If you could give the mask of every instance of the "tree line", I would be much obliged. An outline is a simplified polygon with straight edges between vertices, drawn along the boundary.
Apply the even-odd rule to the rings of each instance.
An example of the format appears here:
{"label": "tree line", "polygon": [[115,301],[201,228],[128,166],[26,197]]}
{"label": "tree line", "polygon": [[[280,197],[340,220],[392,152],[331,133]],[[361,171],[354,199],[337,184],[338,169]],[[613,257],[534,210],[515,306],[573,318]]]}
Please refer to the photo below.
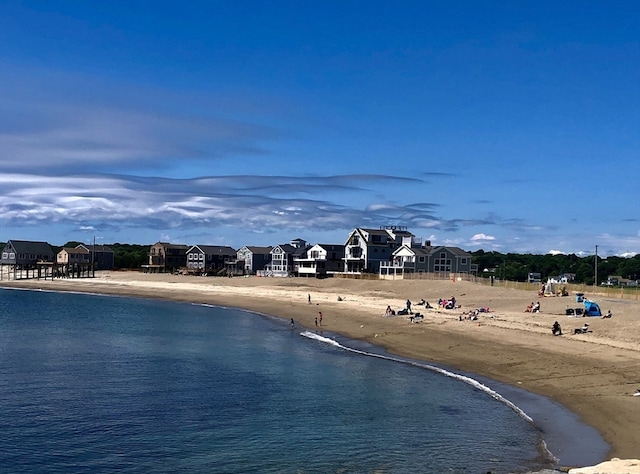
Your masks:
{"label": "tree line", "polygon": [[533,272],[541,273],[542,281],[546,281],[549,277],[558,276],[568,273],[575,275],[575,282],[590,285],[594,284],[597,270],[598,284],[605,282],[610,274],[633,280],[640,279],[640,254],[630,258],[611,256],[604,258],[595,255],[581,257],[574,254],[547,254],[543,255],[490,252],[479,250],[472,253],[472,262],[478,265],[478,276],[485,277],[492,275],[503,280],[518,281],[527,281],[528,273]]}

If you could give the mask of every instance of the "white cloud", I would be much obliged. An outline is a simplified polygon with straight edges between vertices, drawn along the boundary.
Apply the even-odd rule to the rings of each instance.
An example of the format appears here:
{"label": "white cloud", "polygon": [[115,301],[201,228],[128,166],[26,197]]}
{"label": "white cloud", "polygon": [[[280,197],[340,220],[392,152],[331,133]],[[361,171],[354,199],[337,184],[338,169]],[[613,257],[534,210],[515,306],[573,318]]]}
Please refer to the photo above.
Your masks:
{"label": "white cloud", "polygon": [[470,240],[472,241],[470,242],[481,242],[494,241],[496,237],[489,235],[487,235],[483,233],[479,233],[472,236]]}

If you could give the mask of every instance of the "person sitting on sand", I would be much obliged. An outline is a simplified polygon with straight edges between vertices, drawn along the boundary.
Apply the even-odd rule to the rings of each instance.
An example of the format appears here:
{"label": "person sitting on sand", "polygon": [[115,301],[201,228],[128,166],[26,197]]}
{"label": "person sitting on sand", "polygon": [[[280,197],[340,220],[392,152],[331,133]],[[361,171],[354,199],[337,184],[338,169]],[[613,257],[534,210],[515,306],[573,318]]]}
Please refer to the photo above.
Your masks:
{"label": "person sitting on sand", "polygon": [[533,310],[534,304],[532,301],[527,307],[524,312],[529,313],[531,313]]}
{"label": "person sitting on sand", "polygon": [[446,301],[445,302],[444,308],[447,309],[456,309],[456,300],[454,296],[452,296],[450,300]]}
{"label": "person sitting on sand", "polygon": [[587,333],[589,328],[589,324],[587,323],[586,323],[580,328],[578,328],[574,329],[574,334],[583,334]]}
{"label": "person sitting on sand", "polygon": [[555,321],[552,327],[552,333],[554,336],[557,335],[562,335],[561,327],[557,320]]}
{"label": "person sitting on sand", "polygon": [[385,313],[385,317],[389,317],[393,315],[394,313],[391,307],[389,306],[387,306]]}
{"label": "person sitting on sand", "polygon": [[611,318],[612,316],[612,314],[610,310],[606,313],[606,314],[602,316],[602,320],[603,319]]}
{"label": "person sitting on sand", "polygon": [[532,312],[535,313],[539,313],[541,310],[540,303],[539,301],[535,303],[532,309]]}

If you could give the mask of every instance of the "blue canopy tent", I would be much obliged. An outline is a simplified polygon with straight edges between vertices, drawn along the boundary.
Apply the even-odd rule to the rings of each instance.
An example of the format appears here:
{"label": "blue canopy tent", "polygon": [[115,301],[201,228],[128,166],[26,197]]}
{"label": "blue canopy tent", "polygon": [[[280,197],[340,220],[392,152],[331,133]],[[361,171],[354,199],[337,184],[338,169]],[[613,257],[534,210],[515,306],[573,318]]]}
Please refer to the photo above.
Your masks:
{"label": "blue canopy tent", "polygon": [[586,299],[585,298],[583,302],[585,307],[584,315],[587,316],[601,316],[601,311],[598,305],[595,301],[590,301]]}

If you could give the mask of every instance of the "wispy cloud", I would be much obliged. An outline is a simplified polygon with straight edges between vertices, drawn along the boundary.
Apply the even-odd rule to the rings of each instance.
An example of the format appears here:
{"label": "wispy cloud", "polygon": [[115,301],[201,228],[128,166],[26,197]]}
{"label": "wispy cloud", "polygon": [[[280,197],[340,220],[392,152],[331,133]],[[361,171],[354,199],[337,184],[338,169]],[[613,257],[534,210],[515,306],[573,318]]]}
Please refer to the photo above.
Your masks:
{"label": "wispy cloud", "polygon": [[[328,229],[351,229],[355,226],[376,227],[385,223],[407,226],[417,232],[421,229],[445,230],[480,225],[501,225],[497,219],[445,219],[436,214],[438,203],[416,203],[404,205],[385,202],[372,203],[361,208],[328,198],[336,188],[360,197],[368,192],[373,195],[375,188],[406,182],[407,178],[384,175],[358,175],[301,177],[289,176],[225,176],[178,179],[99,174],[56,176],[45,176],[32,174],[0,173],[0,221],[7,225],[28,225],[37,223],[66,224],[78,229],[105,228],[115,229],[132,228],[173,229],[199,227],[232,226],[255,232],[302,228],[321,231]],[[496,238],[485,234],[475,234],[469,243],[488,242]]]}

